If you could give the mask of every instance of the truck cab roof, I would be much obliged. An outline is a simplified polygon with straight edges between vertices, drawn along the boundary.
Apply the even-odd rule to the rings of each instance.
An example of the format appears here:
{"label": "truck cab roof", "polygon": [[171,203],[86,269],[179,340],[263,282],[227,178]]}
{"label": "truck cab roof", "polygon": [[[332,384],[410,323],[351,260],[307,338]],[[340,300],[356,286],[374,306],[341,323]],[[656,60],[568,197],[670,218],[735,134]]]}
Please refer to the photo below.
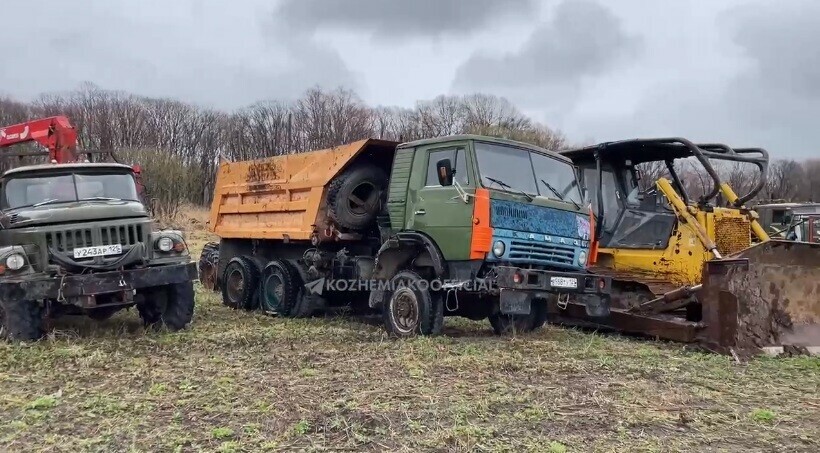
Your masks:
{"label": "truck cab roof", "polygon": [[59,171],[68,171],[80,169],[118,170],[124,170],[133,173],[133,169],[127,165],[115,163],[87,163],[42,164],[30,165],[11,169],[2,174],[2,177],[21,174],[21,173]]}
{"label": "truck cab roof", "polygon": [[489,143],[493,143],[523,148],[553,157],[571,163],[570,159],[555,151],[548,150],[531,144],[503,138],[478,135],[468,134],[463,134],[459,135],[455,135],[424,139],[403,143],[397,148],[409,148],[433,144],[445,143],[453,141],[475,141]]}

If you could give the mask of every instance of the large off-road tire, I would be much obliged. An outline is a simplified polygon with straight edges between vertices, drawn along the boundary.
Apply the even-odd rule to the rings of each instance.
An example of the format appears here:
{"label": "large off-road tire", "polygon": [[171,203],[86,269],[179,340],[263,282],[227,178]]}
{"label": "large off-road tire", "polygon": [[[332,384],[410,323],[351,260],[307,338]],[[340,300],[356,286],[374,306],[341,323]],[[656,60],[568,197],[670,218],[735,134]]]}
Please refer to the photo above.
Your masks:
{"label": "large off-road tire", "polygon": [[388,181],[387,176],[383,170],[375,165],[365,164],[356,166],[347,170],[332,180],[328,188],[327,200],[330,217],[339,225],[346,228],[357,230],[366,228],[374,222],[383,205]]}
{"label": "large off-road tire", "polygon": [[226,265],[221,282],[221,288],[223,304],[232,308],[241,308],[247,310],[252,310],[257,308],[259,302],[258,293],[258,289],[260,273],[255,263],[249,258],[245,256],[239,256],[230,260]]}
{"label": "large off-road tire", "polygon": [[317,294],[312,293],[304,286],[304,282],[295,264],[282,260],[273,260],[265,268],[261,282],[262,288],[262,305],[265,312],[291,318],[302,318],[311,316],[324,305],[324,300]]}
{"label": "large off-road tire", "polygon": [[150,289],[146,293],[143,301],[137,304],[137,309],[145,325],[157,329],[166,328],[172,331],[182,330],[191,320],[193,315],[195,303],[195,295],[192,282],[184,282]]}
{"label": "large off-road tire", "polygon": [[284,260],[273,260],[266,265],[262,274],[261,285],[262,291],[260,305],[265,313],[287,316],[298,302],[301,290],[301,280],[296,270]]}
{"label": "large off-road tire", "polygon": [[385,296],[382,306],[382,315],[385,328],[389,334],[398,337],[410,337],[420,335],[434,335],[441,332],[443,321],[443,300],[440,296],[431,294],[428,283],[414,271],[405,270],[398,273],[391,280],[391,291],[385,291]]}
{"label": "large off-road tire", "polygon": [[489,320],[495,334],[500,335],[505,335],[531,332],[540,328],[544,325],[547,319],[547,309],[545,300],[533,299],[531,303],[530,315],[508,315],[497,312],[489,316]]}
{"label": "large off-road tire", "polygon": [[218,267],[219,257],[219,244],[215,242],[208,242],[203,248],[198,264],[198,277],[204,288],[214,291],[219,291]]}
{"label": "large off-road tire", "polygon": [[0,338],[15,341],[26,341],[37,340],[43,336],[43,323],[42,308],[36,301],[16,300],[14,301],[0,301]]}

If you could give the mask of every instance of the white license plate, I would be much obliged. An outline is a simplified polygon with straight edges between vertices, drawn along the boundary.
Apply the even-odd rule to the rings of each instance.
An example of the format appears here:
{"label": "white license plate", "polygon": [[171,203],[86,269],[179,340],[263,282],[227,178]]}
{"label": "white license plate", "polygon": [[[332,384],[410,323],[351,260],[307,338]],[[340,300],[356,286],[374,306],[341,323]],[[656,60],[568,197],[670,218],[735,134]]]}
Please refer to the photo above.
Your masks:
{"label": "white license plate", "polygon": [[117,255],[122,253],[122,246],[119,244],[115,244],[111,245],[97,246],[89,247],[75,248],[73,251],[73,255],[75,259],[84,258],[88,258],[100,256]]}
{"label": "white license plate", "polygon": [[550,277],[550,283],[552,287],[567,288],[577,288],[577,278],[561,277]]}

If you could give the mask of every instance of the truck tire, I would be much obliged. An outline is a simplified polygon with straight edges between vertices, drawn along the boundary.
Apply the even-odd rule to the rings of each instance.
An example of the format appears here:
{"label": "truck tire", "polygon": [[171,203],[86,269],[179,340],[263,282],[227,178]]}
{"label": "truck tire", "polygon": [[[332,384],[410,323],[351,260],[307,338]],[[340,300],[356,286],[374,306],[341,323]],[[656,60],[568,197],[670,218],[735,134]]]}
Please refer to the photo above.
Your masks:
{"label": "truck tire", "polygon": [[0,301],[0,338],[15,341],[31,341],[39,339],[43,336],[43,323],[42,308],[36,301],[16,300],[14,301]]}
{"label": "truck tire", "polygon": [[355,230],[367,228],[374,222],[381,209],[388,182],[388,178],[384,171],[375,165],[366,164],[355,166],[347,170],[332,180],[328,188],[327,201],[330,216],[339,226]]}
{"label": "truck tire", "polygon": [[281,260],[273,260],[266,265],[263,271],[261,284],[262,290],[260,305],[265,313],[287,316],[298,302],[301,290],[301,280],[296,270],[286,262]]}
{"label": "truck tire", "polygon": [[382,305],[382,315],[386,330],[390,335],[402,338],[420,335],[435,335],[441,332],[443,320],[443,302],[441,297],[435,297],[430,291],[428,282],[413,271],[405,270],[398,273],[391,280],[391,291],[386,291],[384,301]]}
{"label": "truck tire", "polygon": [[532,299],[531,304],[530,315],[509,315],[496,312],[489,316],[489,320],[495,334],[502,335],[531,332],[538,329],[543,326],[547,318],[546,302],[539,299]]}
{"label": "truck tire", "polygon": [[198,277],[204,288],[214,291],[219,291],[218,267],[219,253],[219,244],[214,242],[208,242],[203,248],[198,264]]}
{"label": "truck tire", "polygon": [[241,308],[247,310],[252,310],[258,307],[258,289],[260,274],[256,264],[249,258],[245,256],[238,256],[230,260],[226,266],[221,283],[221,290],[224,305],[233,308]]}
{"label": "truck tire", "polygon": [[195,303],[195,293],[193,287],[193,282],[184,282],[153,288],[146,292],[144,301],[137,304],[137,309],[145,325],[157,329],[166,328],[172,331],[182,330],[192,319]]}
{"label": "truck tire", "polygon": [[303,318],[312,316],[316,311],[325,305],[324,300],[319,295],[312,293],[306,288],[299,272],[292,263],[281,260],[274,260],[267,265],[263,273],[262,286],[263,299],[262,304],[266,312],[292,318]]}

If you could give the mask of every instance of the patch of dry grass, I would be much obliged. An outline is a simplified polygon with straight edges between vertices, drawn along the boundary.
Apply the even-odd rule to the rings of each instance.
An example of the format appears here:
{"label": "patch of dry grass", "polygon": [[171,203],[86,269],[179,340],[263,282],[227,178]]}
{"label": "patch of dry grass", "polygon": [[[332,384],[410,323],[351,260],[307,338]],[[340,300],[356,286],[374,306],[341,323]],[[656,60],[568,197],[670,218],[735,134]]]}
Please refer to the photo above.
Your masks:
{"label": "patch of dry grass", "polygon": [[132,309],[100,324],[85,320],[59,320],[56,333],[43,342],[26,345],[0,344],[0,448],[5,451],[192,451],[336,450],[565,451],[768,450],[816,451],[820,446],[820,359],[803,357],[780,359],[760,358],[739,366],[731,358],[684,351],[681,347],[550,327],[534,334],[513,338],[495,338],[486,323],[448,320],[446,336],[399,341],[386,338],[378,324],[350,318],[287,320],[227,309],[214,294],[199,291],[195,322],[189,330],[177,333],[144,333]]}

